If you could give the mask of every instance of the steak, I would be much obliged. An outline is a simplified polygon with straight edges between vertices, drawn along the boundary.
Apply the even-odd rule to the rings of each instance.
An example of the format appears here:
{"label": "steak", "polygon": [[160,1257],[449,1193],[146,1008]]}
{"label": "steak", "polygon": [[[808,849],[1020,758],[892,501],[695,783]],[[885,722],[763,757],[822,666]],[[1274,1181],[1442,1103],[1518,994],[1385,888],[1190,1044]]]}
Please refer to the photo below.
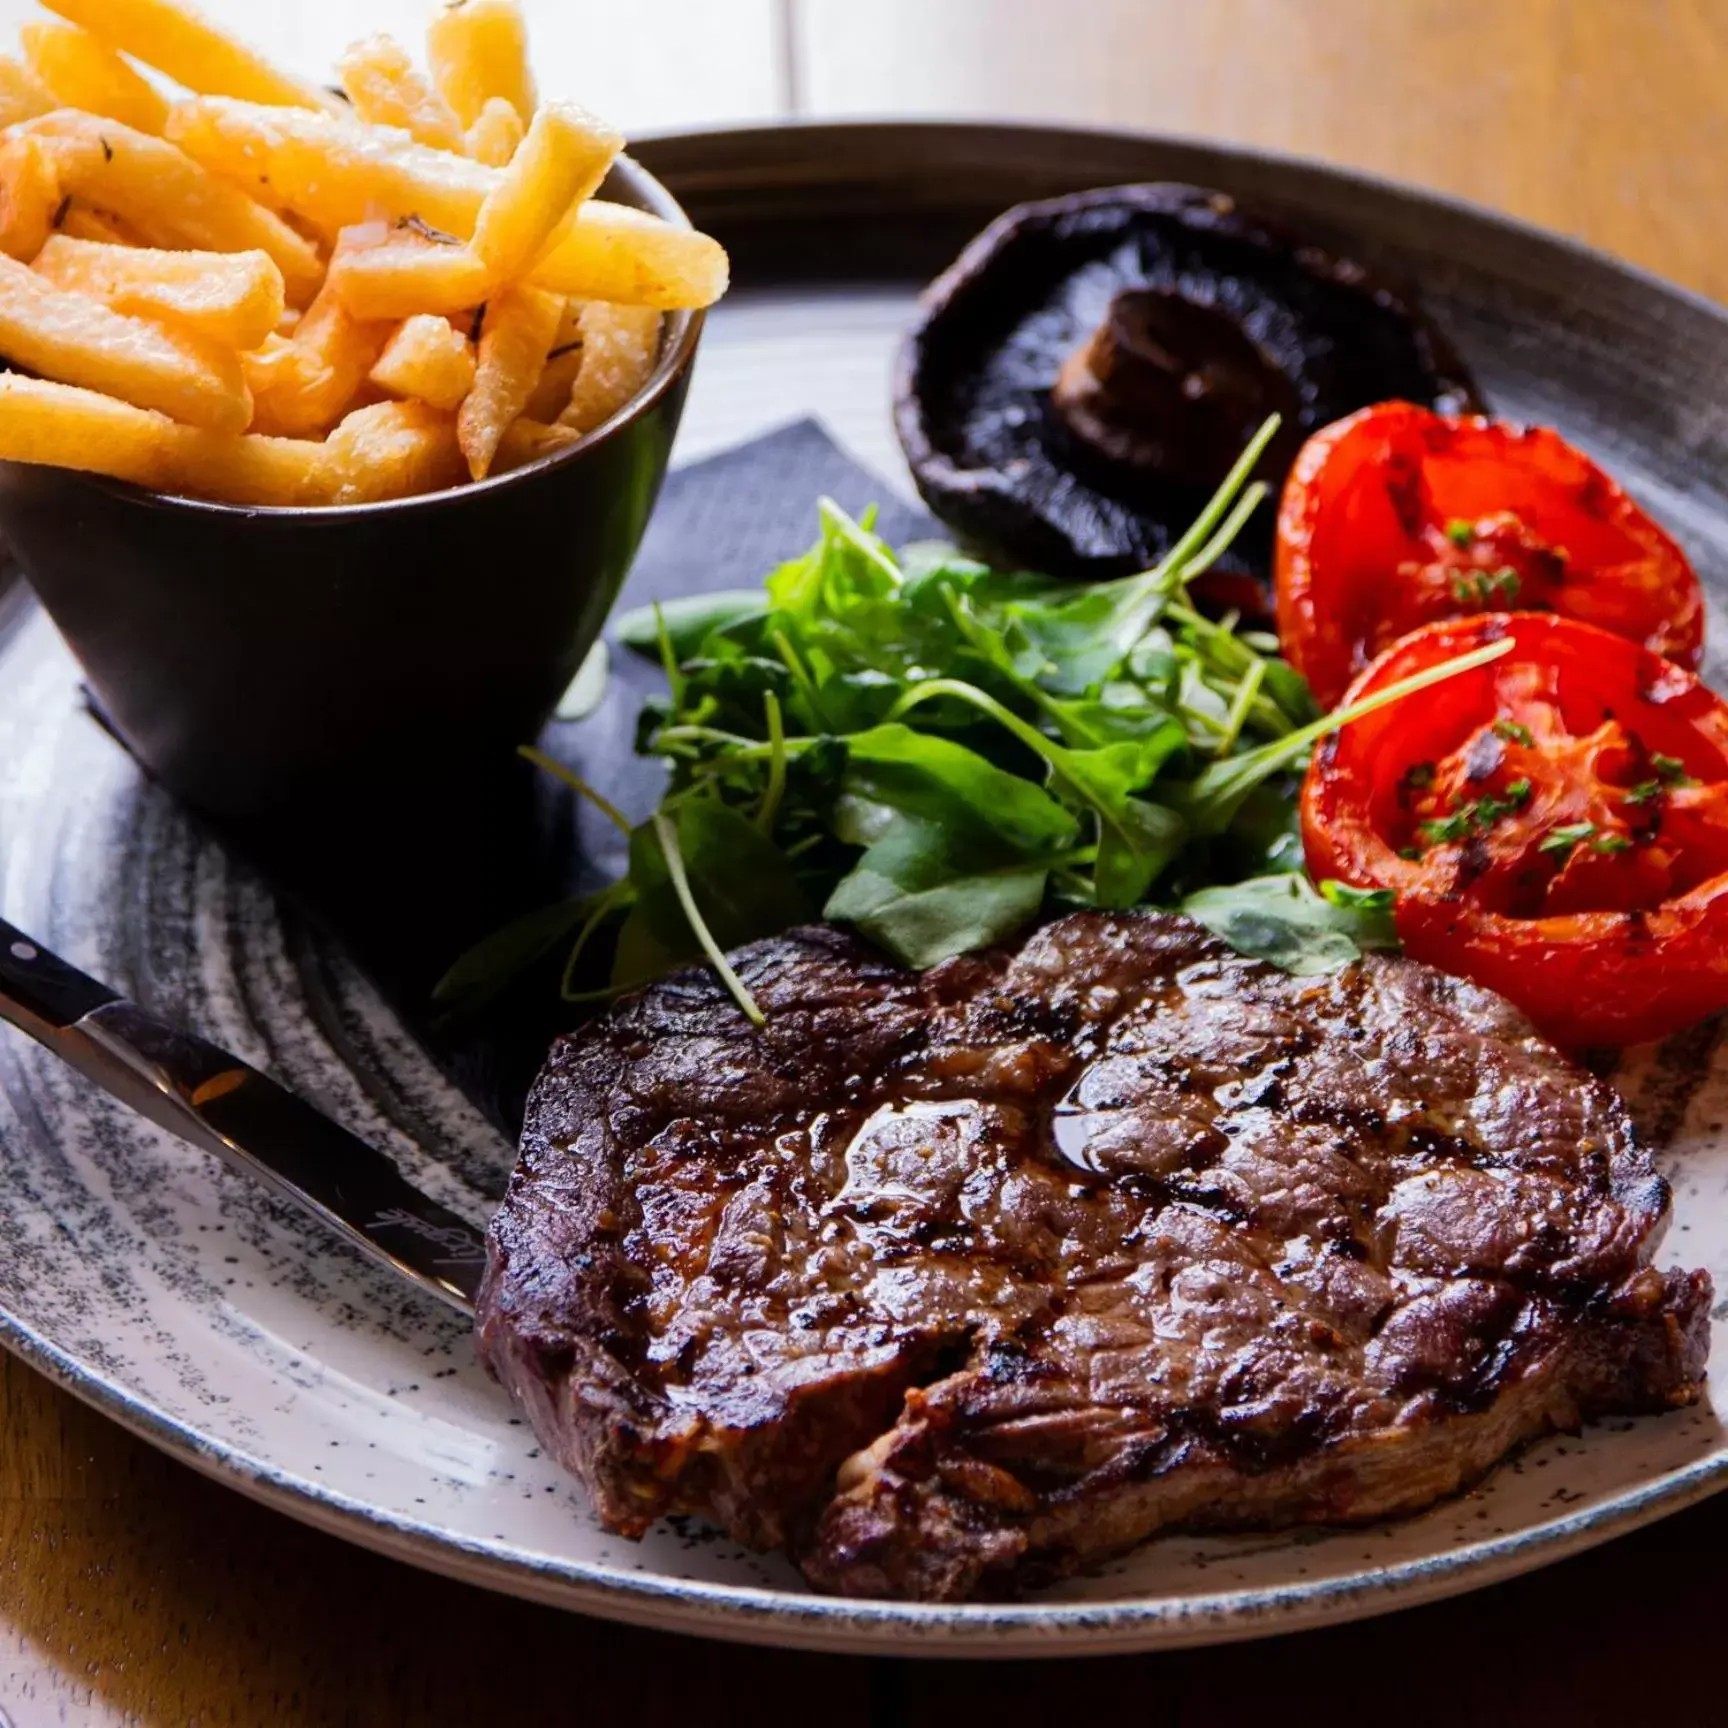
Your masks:
{"label": "steak", "polygon": [[1500,998],[1403,958],[1371,957],[1325,978],[1296,978],[1235,954],[1196,924],[1173,915],[1078,913],[1006,947],[911,974],[836,929],[809,928],[741,950],[734,963],[767,1016],[757,1031],[705,969],[669,976],[557,1045],[531,1097],[521,1159],[494,1224],[478,1322],[481,1354],[614,1530],[634,1537],[665,1513],[699,1513],[753,1548],[787,1548],[817,1588],[859,1596],[954,1599],[1047,1581],[1170,1527],[1242,1530],[1409,1514],[1470,1483],[1521,1442],[1598,1414],[1660,1411],[1696,1400],[1707,1354],[1711,1279],[1652,1267],[1670,1197],[1614,1092],[1563,1058]]}

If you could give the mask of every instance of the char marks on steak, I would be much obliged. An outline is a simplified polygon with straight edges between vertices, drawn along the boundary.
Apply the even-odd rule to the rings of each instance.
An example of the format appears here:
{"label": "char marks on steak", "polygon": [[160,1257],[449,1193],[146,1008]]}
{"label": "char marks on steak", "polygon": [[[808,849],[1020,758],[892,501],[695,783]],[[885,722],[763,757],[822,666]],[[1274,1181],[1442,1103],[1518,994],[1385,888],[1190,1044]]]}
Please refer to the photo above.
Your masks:
{"label": "char marks on steak", "polygon": [[558,1044],[532,1096],[520,1163],[494,1225],[478,1330],[483,1355],[614,1530],[637,1535],[663,1513],[698,1512],[759,1549],[785,1545],[818,1588],[857,1595],[952,1599],[1052,1578],[1167,1527],[1259,1528],[1410,1513],[1470,1482],[1523,1440],[1598,1413],[1658,1411],[1696,1398],[1708,1342],[1709,1277],[1651,1268],[1669,1198],[1616,1095],[1549,1047],[1500,999],[1402,958],[1373,957],[1329,977],[1297,979],[1236,955],[1194,923],[1170,915],[1077,913],[1012,947],[903,973],[842,932],[810,928],[742,950],[735,963],[768,1017],[755,1031],[709,972],[681,972]]}

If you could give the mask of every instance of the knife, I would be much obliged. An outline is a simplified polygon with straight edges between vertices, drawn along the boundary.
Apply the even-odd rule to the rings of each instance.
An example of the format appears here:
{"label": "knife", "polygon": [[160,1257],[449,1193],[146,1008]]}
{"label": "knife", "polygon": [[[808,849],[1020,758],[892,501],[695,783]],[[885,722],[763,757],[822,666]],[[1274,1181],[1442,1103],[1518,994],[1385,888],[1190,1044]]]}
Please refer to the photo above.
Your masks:
{"label": "knife", "polygon": [[233,1054],[155,1017],[58,957],[26,934],[0,919],[0,1017],[25,1032],[117,1099],[157,1125],[217,1157],[315,1216],[365,1253],[464,1313],[472,1314],[485,1259],[484,1237],[465,1220],[414,1188],[384,1155]]}

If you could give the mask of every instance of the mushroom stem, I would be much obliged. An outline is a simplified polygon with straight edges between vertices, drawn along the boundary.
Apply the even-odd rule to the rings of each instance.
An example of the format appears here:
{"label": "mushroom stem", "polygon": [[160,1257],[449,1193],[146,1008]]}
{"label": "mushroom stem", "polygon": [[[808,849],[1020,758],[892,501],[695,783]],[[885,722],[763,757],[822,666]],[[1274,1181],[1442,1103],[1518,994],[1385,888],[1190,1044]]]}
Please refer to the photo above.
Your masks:
{"label": "mushroom stem", "polygon": [[1292,383],[1228,313],[1160,287],[1117,291],[1098,327],[1067,357],[1052,391],[1052,406],[1073,437],[1111,461],[1195,485],[1215,485],[1255,427],[1275,411],[1293,426],[1299,405]]}

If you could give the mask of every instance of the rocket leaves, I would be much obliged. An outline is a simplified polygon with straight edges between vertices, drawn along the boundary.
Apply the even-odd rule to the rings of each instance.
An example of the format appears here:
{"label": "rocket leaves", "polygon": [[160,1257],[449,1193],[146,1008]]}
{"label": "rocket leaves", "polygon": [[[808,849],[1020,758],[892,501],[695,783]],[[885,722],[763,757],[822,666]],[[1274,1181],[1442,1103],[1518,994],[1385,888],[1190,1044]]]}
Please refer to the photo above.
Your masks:
{"label": "rocket leaves", "polygon": [[[1297,859],[1272,802],[1319,736],[1352,716],[1319,717],[1302,679],[1273,652],[1273,641],[1194,610],[1186,584],[1210,566],[1265,495],[1248,477],[1277,423],[1267,423],[1190,531],[1152,571],[1089,585],[994,570],[949,548],[921,545],[898,557],[869,527],[823,499],[816,544],[769,575],[762,590],[703,596],[624,616],[618,638],[666,667],[670,693],[644,708],[637,748],[668,763],[671,779],[659,812],[632,832],[629,874],[577,917],[584,944],[603,920],[616,924],[612,987],[632,986],[673,964],[785,928],[814,912],[854,925],[903,963],[920,966],[1012,936],[1047,907],[1163,905]],[[1186,902],[1216,928],[1303,969],[1343,955],[1362,921],[1307,889],[1260,886],[1237,897]],[[551,914],[488,952],[535,954],[570,926]],[[475,950],[446,979],[446,1002],[488,987],[486,955]],[[566,968],[566,994],[587,995],[574,965]]]}
{"label": "rocket leaves", "polygon": [[1033,920],[1045,899],[1050,866],[1047,862],[995,848],[951,825],[903,817],[896,818],[836,886],[823,911],[829,919],[856,925],[865,935],[909,965],[923,967],[969,949],[984,946]]}
{"label": "rocket leaves", "polygon": [[1209,928],[1239,952],[1269,961],[1296,976],[1312,976],[1337,971],[1367,951],[1397,948],[1389,892],[1355,890],[1329,880],[1317,890],[1303,874],[1289,872],[1198,890],[1181,902],[1180,909]]}

